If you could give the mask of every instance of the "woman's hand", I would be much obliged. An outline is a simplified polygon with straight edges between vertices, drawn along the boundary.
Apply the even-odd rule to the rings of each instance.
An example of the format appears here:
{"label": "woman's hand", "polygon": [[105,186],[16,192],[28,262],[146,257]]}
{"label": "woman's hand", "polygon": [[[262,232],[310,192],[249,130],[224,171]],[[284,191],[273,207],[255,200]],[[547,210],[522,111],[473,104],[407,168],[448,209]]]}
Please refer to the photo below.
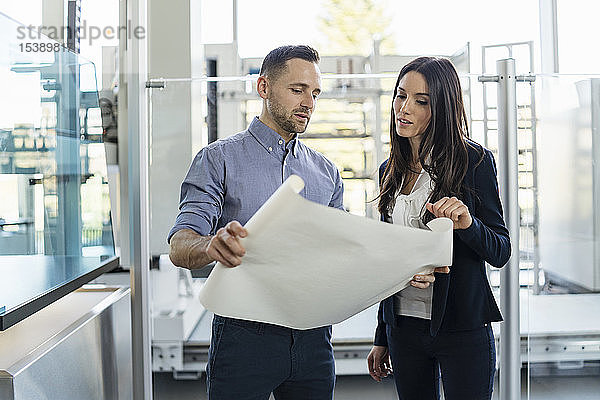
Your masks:
{"label": "woman's hand", "polygon": [[367,358],[368,367],[369,373],[373,379],[379,382],[390,373],[392,372],[390,359],[388,347],[382,346],[373,346]]}
{"label": "woman's hand", "polygon": [[424,289],[430,286],[430,284],[434,282],[435,281],[435,277],[433,273],[429,274],[420,274],[414,275],[412,280],[410,281],[410,285],[416,288]]}
{"label": "woman's hand", "polygon": [[[434,273],[429,274],[425,274],[419,275],[421,274],[414,275],[412,280],[410,281],[410,285],[416,288],[424,289],[430,286],[430,284],[434,282],[435,278]],[[448,274],[450,272],[450,268],[447,266],[443,267],[435,267],[434,272],[440,273],[444,273]]]}
{"label": "woman's hand", "polygon": [[434,203],[427,203],[426,206],[427,210],[433,214],[436,218],[443,217],[451,219],[454,224],[454,229],[465,229],[470,227],[472,223],[472,217],[466,205],[460,200],[455,197],[444,197]]}

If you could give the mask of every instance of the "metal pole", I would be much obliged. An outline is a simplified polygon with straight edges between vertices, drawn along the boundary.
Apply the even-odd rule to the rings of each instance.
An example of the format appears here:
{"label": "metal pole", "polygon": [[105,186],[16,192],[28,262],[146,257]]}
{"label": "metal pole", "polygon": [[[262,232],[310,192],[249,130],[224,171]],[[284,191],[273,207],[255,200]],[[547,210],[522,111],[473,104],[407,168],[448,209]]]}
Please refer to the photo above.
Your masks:
{"label": "metal pole", "polygon": [[[128,42],[127,35],[120,35],[119,40],[119,54],[118,56],[119,68],[117,107],[118,145],[118,199],[120,212],[118,216],[119,235],[115,244],[118,248],[120,258],[120,262],[123,267],[129,269],[132,264],[130,252],[129,234],[130,230],[129,225],[129,213],[128,209],[129,199],[129,192],[128,188],[129,184],[128,159],[129,159],[128,130],[127,98],[129,73],[127,69],[128,61],[127,50]],[[128,14],[126,0],[119,0],[119,26],[127,26]]]}
{"label": "metal pole", "polygon": [[[151,359],[149,281],[150,253],[149,247],[148,176],[148,94],[146,88],[147,74],[147,50],[146,35],[131,35],[127,41],[127,73],[128,133],[129,231],[131,254],[131,282],[133,385],[133,400],[152,400],[152,382]],[[138,31],[140,27],[147,33],[147,0],[128,0],[127,5],[127,14],[132,30]]]}
{"label": "metal pole", "polygon": [[[373,97],[375,108],[375,127],[374,131],[375,153],[375,160],[374,167],[376,171],[384,160],[383,149],[383,145],[381,137],[383,132],[382,122],[381,91],[381,79],[375,79],[373,87],[377,90],[377,94]],[[379,39],[373,41],[373,73],[380,73],[382,68],[382,59],[380,50],[381,40]]]}
{"label": "metal pole", "polygon": [[[376,89],[377,93],[373,96],[372,100],[374,104],[374,128],[373,132],[374,146],[375,147],[373,165],[374,171],[378,171],[379,166],[384,160],[383,145],[381,137],[383,132],[382,127],[382,112],[381,99],[382,95],[381,90],[381,79],[375,78],[372,82],[372,88]],[[381,46],[381,38],[373,39],[373,50],[371,58],[372,73],[381,73],[382,60],[380,48]],[[366,216],[369,218],[373,218],[373,208],[369,202],[366,184],[365,186],[365,206]],[[365,128],[368,127],[365,122]],[[366,128],[364,133],[367,134]],[[367,116],[363,113],[365,117]]]}
{"label": "metal pole", "polygon": [[521,361],[520,356],[519,265],[519,247],[520,213],[518,198],[518,158],[516,88],[515,60],[510,58],[497,61],[498,83],[498,136],[499,154],[498,170],[501,200],[504,206],[505,218],[511,239],[512,255],[508,263],[501,272],[500,291],[501,306],[505,320],[501,326],[500,347],[500,400],[512,400],[519,399],[521,391],[520,378]]}
{"label": "metal pole", "polygon": [[233,0],[233,5],[232,3],[233,8],[232,13],[232,38],[234,43],[236,43],[236,47],[237,47],[238,37],[238,2],[237,0]]}

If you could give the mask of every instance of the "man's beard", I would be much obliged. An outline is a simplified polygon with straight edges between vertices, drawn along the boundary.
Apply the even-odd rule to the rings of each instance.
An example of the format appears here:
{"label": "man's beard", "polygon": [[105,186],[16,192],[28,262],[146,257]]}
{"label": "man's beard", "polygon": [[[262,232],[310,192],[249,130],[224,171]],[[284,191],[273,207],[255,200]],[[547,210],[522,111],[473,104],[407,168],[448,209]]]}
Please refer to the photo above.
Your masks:
{"label": "man's beard", "polygon": [[295,133],[299,134],[304,133],[307,128],[310,118],[309,116],[305,124],[293,120],[295,112],[301,112],[309,115],[308,111],[304,109],[300,109],[293,111],[291,114],[287,114],[286,110],[278,103],[270,100],[267,104],[267,108],[271,115],[273,119],[280,127],[286,131],[291,133]]}

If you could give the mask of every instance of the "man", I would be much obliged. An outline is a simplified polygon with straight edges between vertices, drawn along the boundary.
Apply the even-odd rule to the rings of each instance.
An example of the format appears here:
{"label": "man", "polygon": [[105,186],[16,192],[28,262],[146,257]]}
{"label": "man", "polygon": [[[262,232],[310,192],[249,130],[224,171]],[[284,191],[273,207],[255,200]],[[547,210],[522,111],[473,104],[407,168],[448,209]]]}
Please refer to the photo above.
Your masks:
{"label": "man", "polygon": [[[298,174],[306,183],[301,195],[309,200],[343,210],[343,184],[338,170],[333,163],[301,142],[297,136],[306,130],[321,90],[318,52],[308,46],[283,46],[272,51],[264,58],[257,84],[257,92],[263,100],[262,114],[253,120],[247,130],[208,145],[197,154],[182,185],[180,201],[180,212],[168,238],[171,247],[170,258],[175,265],[189,269],[200,268],[213,261],[218,261],[227,267],[237,267],[242,261],[245,251],[239,240],[248,234],[243,226],[289,175]],[[302,330],[214,315],[212,337],[207,370],[207,387],[209,400],[267,400],[272,392],[277,400],[313,399],[332,399],[335,380],[333,353],[331,343],[331,326]]]}

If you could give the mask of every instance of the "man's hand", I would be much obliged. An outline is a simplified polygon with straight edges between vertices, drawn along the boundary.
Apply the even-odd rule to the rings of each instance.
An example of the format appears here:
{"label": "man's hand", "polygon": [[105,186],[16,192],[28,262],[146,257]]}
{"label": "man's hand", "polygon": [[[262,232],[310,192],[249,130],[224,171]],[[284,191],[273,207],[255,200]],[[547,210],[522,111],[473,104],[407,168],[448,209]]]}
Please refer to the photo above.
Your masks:
{"label": "man's hand", "polygon": [[245,255],[245,249],[241,244],[239,239],[247,236],[248,232],[238,221],[231,221],[224,227],[219,229],[211,239],[206,249],[206,254],[216,261],[221,262],[224,266],[231,267],[235,267],[241,264],[242,260],[241,258]]}
{"label": "man's hand", "polygon": [[383,346],[373,346],[373,347],[368,356],[367,361],[369,373],[373,379],[379,382],[390,373],[392,372],[391,364],[390,360],[389,351],[387,347]]}
{"label": "man's hand", "polygon": [[427,210],[433,214],[437,218],[442,217],[446,217],[452,220],[454,224],[454,229],[465,229],[470,227],[472,223],[472,217],[466,205],[460,200],[455,197],[447,198],[449,197],[444,197],[434,203],[427,203],[426,206]]}

